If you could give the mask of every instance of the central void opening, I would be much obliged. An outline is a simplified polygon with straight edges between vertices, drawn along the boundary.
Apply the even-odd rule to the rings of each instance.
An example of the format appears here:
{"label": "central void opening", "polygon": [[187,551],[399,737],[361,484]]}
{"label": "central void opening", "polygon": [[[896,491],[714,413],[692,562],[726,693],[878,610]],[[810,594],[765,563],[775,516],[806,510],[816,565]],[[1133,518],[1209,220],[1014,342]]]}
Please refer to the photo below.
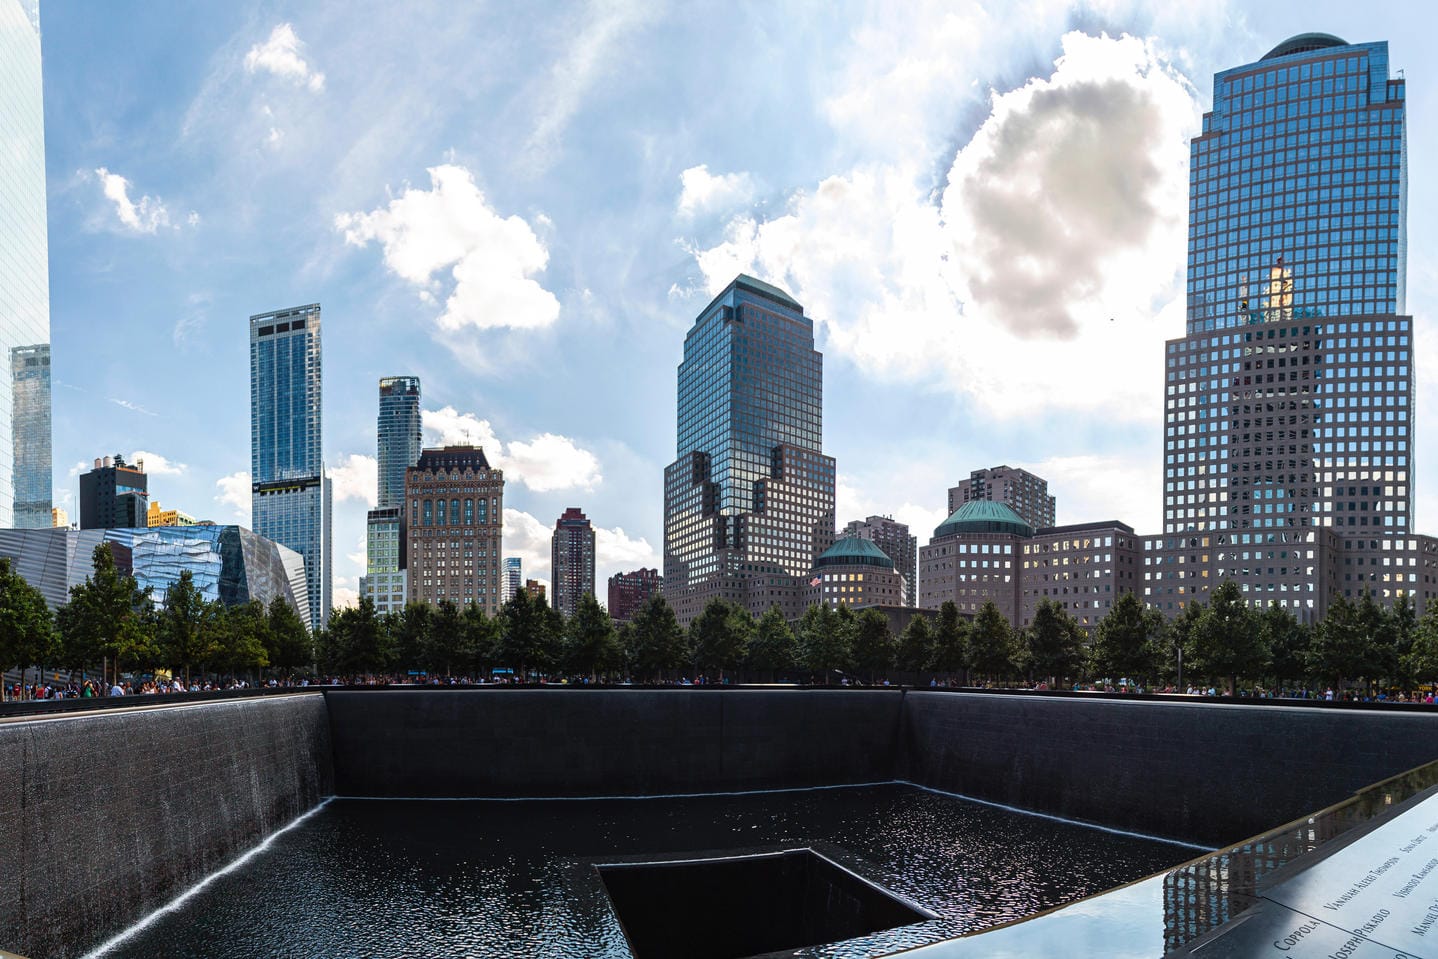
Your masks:
{"label": "central void opening", "polygon": [[819,854],[808,848],[730,857],[660,862],[607,864],[596,866],[635,959],[651,959],[679,955],[708,959],[738,959],[851,939],[935,918],[935,914],[907,902]]}

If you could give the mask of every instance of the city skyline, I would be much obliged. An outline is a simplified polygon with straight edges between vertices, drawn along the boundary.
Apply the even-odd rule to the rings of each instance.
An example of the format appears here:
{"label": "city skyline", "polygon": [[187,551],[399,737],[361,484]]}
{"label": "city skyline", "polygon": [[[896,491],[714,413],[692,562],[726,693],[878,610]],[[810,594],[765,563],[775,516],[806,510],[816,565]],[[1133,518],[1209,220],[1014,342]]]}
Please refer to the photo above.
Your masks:
{"label": "city skyline", "polygon": [[[549,7],[531,59],[507,86],[473,76],[498,106],[448,103],[401,145],[378,149],[369,135],[395,121],[355,63],[399,103],[424,103],[440,82],[425,71],[403,79],[391,50],[315,6],[297,4],[272,17],[241,9],[199,23],[179,10],[146,11],[123,23],[43,6],[56,354],[55,503],[75,514],[73,469],[102,449],[144,454],[155,497],[220,522],[244,521],[242,395],[234,321],[275,303],[324,301],[332,324],[326,347],[326,469],[336,479],[336,585],[347,598],[364,570],[364,520],[374,489],[373,384],[378,377],[410,372],[425,379],[425,443],[481,443],[510,480],[505,553],[523,556],[527,575],[549,580],[549,518],[581,499],[597,528],[598,576],[663,563],[659,473],[672,456],[672,371],[684,328],[718,288],[743,271],[787,289],[814,316],[827,371],[825,452],[838,459],[837,523],[890,514],[923,537],[944,519],[944,492],[977,468],[1005,462],[1048,478],[1064,523],[1116,517],[1143,531],[1161,529],[1162,384],[1151,372],[1182,321],[1187,146],[1210,103],[1210,76],[1303,30],[1327,30],[1355,43],[1390,38],[1392,71],[1408,66],[1416,95],[1432,87],[1407,38],[1424,19],[1380,10],[1364,19],[1335,5],[1247,11],[1228,6],[1171,20],[1117,6],[1104,16],[1055,7],[998,27],[973,21],[974,44],[959,39],[963,19],[921,9],[910,29],[854,14],[839,30],[805,20],[838,67],[789,66],[795,100],[764,107],[743,82],[705,94],[724,107],[708,114],[697,89],[680,83],[673,106],[658,107],[652,85],[618,72],[625,53],[662,32],[679,52],[718,22],[702,14],[682,26],[670,12]],[[975,225],[966,192],[1022,213],[1017,184],[1049,153],[1030,131],[1073,150],[1073,100],[1097,92],[1112,109],[1090,118],[1152,188],[1098,220],[1063,189],[1038,204],[1057,223],[1108,229],[1111,251],[1086,261],[1096,287],[1056,273],[1051,296],[1031,277],[1001,271],[1005,249],[958,248],[944,223]],[[1408,308],[1415,315],[1419,411],[1438,374],[1423,367],[1431,270],[1421,183],[1410,197]],[[164,83],[128,72],[133,50],[146,50],[153,17],[170,18],[194,43],[160,66]],[[483,26],[502,33],[514,23],[464,21],[441,30],[438,9],[418,5],[391,35],[441,37],[435,63]],[[720,116],[734,113],[766,128],[782,119],[804,149],[758,150],[733,143]],[[484,287],[466,257],[492,240],[512,254],[505,287]],[[876,109],[866,90],[895,92],[902,49],[930,72],[904,80],[913,107],[895,114]],[[1420,415],[1415,436],[1414,528],[1435,514]],[[997,176],[1006,129],[1024,147],[1012,177]],[[525,162],[511,161],[483,140],[511,127]],[[1408,152],[1420,167],[1433,133],[1414,120]],[[574,62],[593,64],[568,99],[556,97]],[[119,370],[103,364],[143,337],[147,349]],[[606,238],[622,217],[626,255],[617,261]],[[1035,255],[1056,268],[1069,248],[1044,247]],[[243,185],[231,203],[218,188],[220,175]],[[979,264],[986,274],[952,275],[954,261]],[[639,120],[614,127],[615,117],[646,103]],[[577,60],[584,40],[598,44],[598,60]],[[723,29],[752,33],[765,13]],[[668,61],[653,71],[664,82],[681,75]],[[90,70],[116,72],[120,83],[98,83]],[[605,191],[565,188],[597,177]],[[1103,362],[1136,372],[1110,378]],[[133,102],[108,92],[130,84]],[[193,402],[203,388],[221,401]]]}

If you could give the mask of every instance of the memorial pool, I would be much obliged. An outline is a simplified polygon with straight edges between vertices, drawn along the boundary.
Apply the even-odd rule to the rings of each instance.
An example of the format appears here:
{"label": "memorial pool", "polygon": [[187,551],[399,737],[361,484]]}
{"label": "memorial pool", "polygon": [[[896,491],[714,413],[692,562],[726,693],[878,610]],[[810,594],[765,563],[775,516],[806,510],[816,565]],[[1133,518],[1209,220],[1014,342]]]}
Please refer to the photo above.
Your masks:
{"label": "memorial pool", "polygon": [[[895,784],[757,794],[622,800],[333,800],[242,865],[208,884],[176,911],[163,914],[104,953],[112,957],[393,956],[630,956],[594,866],[599,863],[732,854],[806,846],[937,915],[935,919],[800,953],[811,956],[875,956],[981,929],[1095,893],[1185,861],[1195,854],[1192,847],[1081,826]],[[184,855],[157,842],[155,856]]]}

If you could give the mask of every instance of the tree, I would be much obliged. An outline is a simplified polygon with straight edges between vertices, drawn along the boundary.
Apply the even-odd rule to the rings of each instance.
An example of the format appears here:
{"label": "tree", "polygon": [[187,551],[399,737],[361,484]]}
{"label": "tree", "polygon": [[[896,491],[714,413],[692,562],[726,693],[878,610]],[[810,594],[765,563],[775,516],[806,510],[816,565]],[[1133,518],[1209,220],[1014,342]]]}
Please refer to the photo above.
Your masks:
{"label": "tree", "polygon": [[1287,608],[1276,603],[1271,603],[1258,615],[1258,626],[1263,643],[1269,652],[1270,672],[1279,686],[1283,687],[1301,681],[1307,674],[1309,642],[1309,632]]}
{"label": "tree", "polygon": [[[8,559],[0,556],[0,673],[12,667],[26,668],[55,662],[60,656],[53,617],[41,593],[12,569]],[[0,699],[4,689],[0,688]]]}
{"label": "tree", "polygon": [[871,683],[881,674],[887,673],[894,665],[896,654],[896,642],[886,617],[876,609],[865,609],[856,616],[853,632],[853,657],[855,668],[865,675]]}
{"label": "tree", "polygon": [[1342,595],[1335,595],[1324,617],[1315,627],[1310,653],[1310,671],[1314,676],[1327,681],[1340,690],[1345,679],[1356,679],[1362,676],[1369,663],[1368,641],[1364,624],[1360,619],[1358,607]]}
{"label": "tree", "polygon": [[471,662],[473,652],[468,648],[469,635],[458,606],[450,600],[440,600],[428,621],[428,628],[422,642],[422,665],[430,672],[436,672],[445,676],[453,676],[455,664]]}
{"label": "tree", "polygon": [[527,590],[521,589],[501,608],[502,633],[500,659],[506,664],[516,669],[516,676],[522,680],[527,679],[529,669],[545,672],[554,662],[562,619],[541,600],[532,599]]}
{"label": "tree", "polygon": [[1014,654],[1014,644],[1011,625],[991,600],[986,601],[975,618],[969,632],[969,665],[976,674],[993,679],[1003,679],[1011,676],[1015,673]]}
{"label": "tree", "polygon": [[132,575],[122,575],[117,569],[109,542],[100,542],[92,554],[93,575],[72,588],[61,620],[65,659],[81,666],[91,665],[97,657],[104,656],[114,660],[116,682],[125,663],[134,664],[147,657],[153,640],[148,615],[151,604],[148,590],[141,590]]}
{"label": "tree", "polygon": [[565,625],[563,655],[565,669],[572,674],[588,675],[592,679],[618,669],[623,663],[623,652],[619,645],[615,628],[609,615],[592,593],[586,592],[579,599],[574,614]]}
{"label": "tree", "polygon": [[1163,632],[1163,617],[1157,610],[1147,609],[1135,592],[1124,592],[1097,625],[1089,654],[1089,667],[1094,677],[1138,677],[1147,679],[1156,675],[1163,652],[1159,645]]}
{"label": "tree", "polygon": [[394,652],[391,640],[376,614],[372,600],[364,595],[355,606],[339,609],[332,613],[328,630],[331,655],[339,672],[353,675],[384,672],[393,664]]}
{"label": "tree", "polygon": [[430,644],[430,633],[433,608],[427,603],[409,602],[394,618],[391,624],[391,634],[394,640],[396,665],[403,670],[418,669],[424,665]]}
{"label": "tree", "polygon": [[934,626],[933,637],[934,649],[931,666],[938,672],[952,674],[959,673],[969,667],[969,641],[970,625],[960,617],[956,604],[952,601],[945,601],[941,606]]}
{"label": "tree", "polygon": [[1391,634],[1392,666],[1387,678],[1405,691],[1413,689],[1416,681],[1408,667],[1410,653],[1416,636],[1417,620],[1414,604],[1411,594],[1404,592],[1398,595],[1387,614],[1387,628]]}
{"label": "tree", "polygon": [[1406,668],[1418,683],[1430,683],[1438,681],[1438,603],[1430,603],[1424,615],[1416,623],[1411,647],[1406,657]]}
{"label": "tree", "polygon": [[1257,676],[1266,672],[1269,660],[1253,609],[1248,605],[1238,584],[1232,580],[1226,580],[1211,593],[1209,604],[1193,637],[1195,664],[1198,670],[1210,677],[1222,677],[1228,680],[1230,694],[1237,694],[1237,678]]}
{"label": "tree", "polygon": [[772,680],[779,674],[795,668],[797,654],[797,643],[795,635],[778,605],[771,605],[760,618],[749,646],[747,667],[765,673]]}
{"label": "tree", "polygon": [[1196,661],[1197,635],[1208,609],[1201,601],[1190,600],[1173,620],[1169,622],[1166,631],[1167,640],[1165,644],[1168,654],[1161,663],[1161,670],[1167,676],[1171,664],[1176,666],[1176,682],[1182,687],[1182,666],[1185,661],[1190,665],[1190,676]]}
{"label": "tree", "polygon": [[690,625],[689,632],[696,668],[702,673],[717,671],[721,679],[726,671],[734,671],[744,662],[754,625],[752,618],[746,610],[719,598],[710,600],[698,617]]}
{"label": "tree", "polygon": [[498,656],[500,644],[500,624],[498,619],[490,617],[482,606],[474,602],[466,604],[463,616],[463,623],[467,638],[465,645],[470,660],[464,666],[474,679],[486,676]]}
{"label": "tree", "polygon": [[1033,623],[1019,634],[1021,645],[1019,658],[1031,682],[1036,676],[1058,680],[1077,676],[1085,659],[1083,634],[1077,622],[1060,603],[1051,599],[1042,599],[1036,608]]}
{"label": "tree", "polygon": [[313,665],[316,657],[314,638],[292,603],[277,595],[272,599],[266,612],[266,628],[262,632],[270,665],[290,673]]}
{"label": "tree", "polygon": [[626,658],[637,674],[646,679],[658,679],[669,671],[681,669],[692,660],[686,632],[679,624],[672,608],[662,596],[652,596],[635,614],[630,625]]}
{"label": "tree", "polygon": [[913,616],[900,635],[896,652],[896,666],[903,671],[917,673],[929,669],[934,657],[934,640],[928,617],[920,613]]}
{"label": "tree", "polygon": [[214,663],[222,671],[236,677],[253,669],[262,669],[270,664],[266,639],[268,620],[263,604],[257,600],[221,610],[217,620],[219,627],[219,640]]}
{"label": "tree", "polygon": [[222,611],[218,604],[208,601],[194,584],[192,570],[184,569],[177,580],[166,589],[164,607],[159,617],[159,644],[168,665],[182,670],[186,687],[190,685],[192,666],[210,661],[221,648],[218,626]]}
{"label": "tree", "polygon": [[843,617],[827,604],[821,603],[809,607],[801,619],[797,631],[797,639],[800,664],[811,673],[822,674],[825,685],[830,684],[833,674],[852,668],[852,636]]}

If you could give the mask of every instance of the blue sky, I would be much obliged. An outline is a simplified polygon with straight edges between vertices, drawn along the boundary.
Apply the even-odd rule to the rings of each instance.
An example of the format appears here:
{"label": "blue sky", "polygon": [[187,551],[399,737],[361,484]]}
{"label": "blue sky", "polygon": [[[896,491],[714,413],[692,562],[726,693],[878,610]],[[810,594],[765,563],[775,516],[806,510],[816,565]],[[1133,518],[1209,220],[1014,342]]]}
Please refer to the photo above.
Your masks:
{"label": "blue sky", "polygon": [[523,556],[527,575],[548,579],[548,533],[565,506],[581,506],[599,528],[599,575],[662,563],[662,470],[675,454],[675,371],[693,314],[740,269],[785,287],[807,306],[825,357],[825,451],[839,460],[839,523],[879,511],[911,523],[923,543],[943,516],[947,488],[976,468],[1009,462],[1048,477],[1062,523],[1118,518],[1147,533],[1160,529],[1163,341],[1181,334],[1187,149],[1218,70],[1256,59],[1290,34],[1311,30],[1390,43],[1393,69],[1409,68],[1409,308],[1418,326],[1417,529],[1438,530],[1429,410],[1438,407],[1438,365],[1429,306],[1435,292],[1433,167],[1438,79],[1417,42],[1436,26],[1421,4],[840,3],[812,4],[616,3],[42,3],[54,364],[56,500],[74,510],[80,466],[103,454],[144,452],[154,500],[218,522],[249,521],[248,315],[318,300],[324,307],[325,460],[336,479],[336,599],[345,600],[362,572],[364,513],[374,493],[376,380],[390,374],[422,377],[427,442],[475,440],[507,471],[506,552]]}

